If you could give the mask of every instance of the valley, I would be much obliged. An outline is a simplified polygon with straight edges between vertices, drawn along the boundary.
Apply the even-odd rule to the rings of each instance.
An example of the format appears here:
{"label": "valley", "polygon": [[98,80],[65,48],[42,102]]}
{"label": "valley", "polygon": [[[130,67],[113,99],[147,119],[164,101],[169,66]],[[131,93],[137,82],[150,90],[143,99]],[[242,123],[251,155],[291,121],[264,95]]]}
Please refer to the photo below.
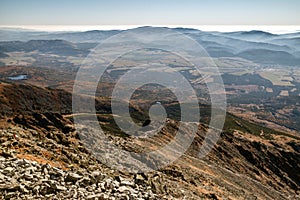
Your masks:
{"label": "valley", "polygon": [[[198,42],[205,51],[197,60],[199,64],[204,66],[199,70],[183,57],[163,49],[147,48],[139,49],[121,55],[108,66],[101,78],[95,73],[80,81],[76,79],[81,68],[87,68],[85,61],[93,52],[97,51],[97,46],[109,38],[123,32],[119,30],[76,32],[34,32],[23,30],[0,30],[0,199],[24,199],[28,198],[47,199],[67,198],[72,199],[276,199],[300,199],[300,189],[300,70],[299,43],[300,33],[286,34],[273,34],[261,31],[217,32],[206,32],[194,29],[175,28],[171,30],[185,35]],[[197,97],[200,113],[200,121],[181,121],[182,107],[190,114],[195,108],[188,96],[182,104],[171,89],[159,84],[146,84],[134,90],[129,100],[117,99],[113,102],[117,108],[128,105],[129,118],[114,113],[112,109],[112,95],[117,84],[121,92],[133,87],[129,84],[117,82],[128,72],[141,69],[140,63],[148,63],[156,65],[148,70],[152,73],[179,73],[192,87]],[[213,110],[226,114],[223,128],[218,141],[204,158],[199,158],[206,136],[211,134],[210,127],[212,108],[208,85],[219,78],[206,64],[213,61],[219,71],[224,86],[227,103],[226,110]],[[138,155],[157,150],[171,143],[182,125],[181,134],[191,138],[191,127],[195,126],[196,130],[192,143],[183,154],[173,162],[160,168],[165,159],[173,158],[173,154],[159,154],[162,160],[157,160],[150,156],[143,157]],[[153,105],[163,107],[166,113],[166,118],[158,133],[153,134],[160,122],[151,118],[151,109]],[[126,132],[118,126],[118,120],[131,126],[141,127],[133,134]],[[108,56],[121,52],[122,48],[115,44],[108,47]],[[185,143],[174,141],[177,150],[185,149]],[[94,114],[84,105],[94,102]],[[77,90],[83,93],[74,93],[74,84],[77,80]],[[138,173],[120,170],[124,166]],[[97,79],[98,82],[95,92],[91,89]],[[79,99],[80,104],[74,109],[74,101]],[[155,171],[145,172],[149,167],[159,169]],[[102,57],[92,58],[100,62],[106,59]],[[83,124],[76,124],[76,119],[82,120]],[[102,130],[97,129],[91,124],[97,124]],[[130,46],[139,46],[137,41]],[[148,27],[141,27],[136,30],[142,30]]]}

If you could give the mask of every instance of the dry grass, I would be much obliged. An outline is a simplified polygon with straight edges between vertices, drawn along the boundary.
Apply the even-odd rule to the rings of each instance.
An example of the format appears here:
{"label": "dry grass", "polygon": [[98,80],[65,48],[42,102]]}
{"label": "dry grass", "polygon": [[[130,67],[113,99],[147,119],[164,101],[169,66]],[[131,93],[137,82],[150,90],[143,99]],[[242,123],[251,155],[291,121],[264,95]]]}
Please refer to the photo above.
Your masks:
{"label": "dry grass", "polygon": [[67,165],[67,164],[61,161],[60,162],[58,161],[52,161],[44,157],[30,154],[17,154],[16,157],[20,159],[24,159],[37,162],[37,163],[42,164],[48,164],[52,166],[52,167],[56,167],[60,168],[64,170],[70,170],[66,167]]}

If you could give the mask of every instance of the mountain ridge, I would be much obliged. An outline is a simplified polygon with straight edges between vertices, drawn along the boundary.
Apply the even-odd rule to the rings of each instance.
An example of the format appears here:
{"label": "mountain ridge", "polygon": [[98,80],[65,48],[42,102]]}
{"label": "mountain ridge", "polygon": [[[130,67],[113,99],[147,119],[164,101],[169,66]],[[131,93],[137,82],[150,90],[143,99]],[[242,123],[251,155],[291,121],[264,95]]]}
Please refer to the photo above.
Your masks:
{"label": "mountain ridge", "polygon": [[[286,196],[297,197],[300,191],[299,185],[300,153],[299,139],[274,131],[268,132],[269,130],[255,124],[251,124],[232,115],[228,115],[224,129],[218,142],[210,153],[203,160],[197,157],[208,127],[204,124],[200,124],[194,141],[186,153],[177,161],[155,172],[146,173],[142,174],[141,184],[150,188],[151,192],[160,197],[164,196],[168,199],[174,197],[195,199],[199,198],[212,199],[230,198],[235,199],[247,198],[251,197],[261,199],[285,199]],[[0,132],[0,157],[8,157],[26,158],[39,164],[48,163],[49,167],[53,166],[66,170],[62,173],[78,172],[84,170],[101,170],[105,177],[114,179],[118,177],[135,182],[136,176],[115,170],[109,170],[109,166],[104,165],[94,157],[92,152],[83,143],[85,135],[80,135],[80,130],[75,130],[71,113],[56,108],[56,106],[67,107],[71,103],[65,103],[72,100],[61,90],[56,90],[21,84],[0,83],[0,90],[2,110],[4,105],[14,106],[15,110],[8,114],[2,115],[0,129],[5,131]],[[107,137],[115,144],[129,151],[143,152],[146,148],[154,149],[168,143],[176,134],[179,123],[175,120],[167,119],[165,127],[153,137],[145,139],[140,139],[117,134],[113,126],[111,117],[102,103],[100,107],[103,111],[97,114],[99,122],[104,130]],[[0,190],[6,195],[11,189],[8,183],[5,187],[1,185]],[[53,101],[59,93],[65,94],[58,102]],[[49,195],[56,191],[56,195],[60,195],[64,191],[48,190]],[[31,105],[40,106],[45,109],[33,109]],[[94,182],[84,182],[86,187],[90,187]],[[15,188],[20,194],[24,194],[21,189]],[[150,159],[146,161],[155,165],[154,161]],[[113,151],[110,156],[118,158]],[[11,102],[18,96],[18,102]],[[135,186],[130,186],[139,193]],[[23,108],[25,112],[17,111]],[[39,194],[43,196],[48,192]],[[28,190],[31,186],[25,186]],[[69,188],[68,183],[64,186]],[[116,184],[113,188],[119,187]],[[110,191],[107,187],[106,191]]]}

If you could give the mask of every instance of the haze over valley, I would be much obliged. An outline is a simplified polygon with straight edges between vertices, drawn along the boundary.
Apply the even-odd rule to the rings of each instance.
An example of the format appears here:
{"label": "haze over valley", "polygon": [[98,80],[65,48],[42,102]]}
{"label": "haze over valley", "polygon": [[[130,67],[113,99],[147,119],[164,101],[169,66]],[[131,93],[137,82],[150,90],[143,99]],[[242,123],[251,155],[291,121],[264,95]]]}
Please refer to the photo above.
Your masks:
{"label": "haze over valley", "polygon": [[116,0],[106,1],[91,0],[87,1],[54,0],[48,1],[26,0],[1,0],[0,5],[0,199],[76,199],[99,200],[196,200],[200,199],[227,200],[289,200],[300,199],[300,33],[299,0],[250,1],[220,0],[202,1],[193,0],[181,1],[139,1],[135,0],[121,1]]}

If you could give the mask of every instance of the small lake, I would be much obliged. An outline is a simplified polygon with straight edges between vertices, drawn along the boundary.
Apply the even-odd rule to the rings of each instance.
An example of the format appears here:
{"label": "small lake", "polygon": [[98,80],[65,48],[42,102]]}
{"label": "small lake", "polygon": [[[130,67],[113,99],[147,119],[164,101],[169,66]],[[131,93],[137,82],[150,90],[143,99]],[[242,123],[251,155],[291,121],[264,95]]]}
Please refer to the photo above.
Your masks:
{"label": "small lake", "polygon": [[27,79],[27,75],[23,75],[25,74],[21,75],[13,76],[8,77],[9,80],[26,80]]}

